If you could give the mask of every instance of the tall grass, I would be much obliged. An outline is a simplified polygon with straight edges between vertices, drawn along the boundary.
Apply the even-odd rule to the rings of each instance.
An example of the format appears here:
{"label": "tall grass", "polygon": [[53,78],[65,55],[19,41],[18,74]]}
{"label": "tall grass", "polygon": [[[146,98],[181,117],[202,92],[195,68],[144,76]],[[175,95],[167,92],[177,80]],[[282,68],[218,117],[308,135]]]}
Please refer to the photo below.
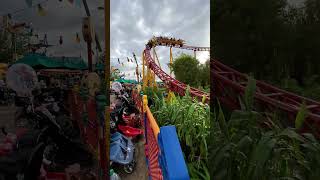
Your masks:
{"label": "tall grass", "polygon": [[209,171],[207,167],[208,159],[208,149],[207,142],[210,130],[210,109],[208,105],[204,104],[192,99],[189,94],[189,90],[187,90],[185,97],[175,97],[172,101],[168,102],[161,96],[157,96],[158,92],[153,94],[154,104],[151,109],[159,124],[159,126],[171,125],[175,125],[177,129],[177,132],[181,146],[187,162],[190,175],[192,179],[210,179]]}
{"label": "tall grass", "polygon": [[[300,128],[306,116],[306,109],[303,105],[297,115],[295,128],[283,128],[275,118],[268,118],[261,113],[253,111],[253,97],[255,89],[254,79],[250,79],[244,97],[243,110],[232,111],[230,119],[226,120],[219,103],[213,116],[212,129],[213,132],[211,136],[209,150],[210,148],[209,167],[212,179],[223,180],[231,180],[235,179],[240,180],[278,180],[282,179],[293,180],[315,180],[320,178],[320,146],[319,141],[315,139],[313,135],[308,133],[304,134],[299,134],[295,131]],[[269,128],[263,128],[262,124],[267,124]]]}

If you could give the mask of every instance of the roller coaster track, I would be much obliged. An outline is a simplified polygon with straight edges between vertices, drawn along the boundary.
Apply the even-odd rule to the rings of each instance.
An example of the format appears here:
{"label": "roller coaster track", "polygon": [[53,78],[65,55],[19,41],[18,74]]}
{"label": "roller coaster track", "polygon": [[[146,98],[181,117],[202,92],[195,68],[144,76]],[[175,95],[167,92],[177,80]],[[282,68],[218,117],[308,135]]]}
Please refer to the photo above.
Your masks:
{"label": "roller coaster track", "polygon": [[[163,81],[170,90],[177,93],[181,96],[184,96],[187,88],[187,85],[177,80],[166,73],[157,65],[155,61],[152,57],[150,52],[152,47],[151,47],[147,44],[146,47],[143,53],[144,53],[146,64],[155,74],[156,75]],[[191,50],[198,51],[210,51],[210,47],[199,47],[189,46],[183,45],[179,46],[172,44],[164,44],[159,41],[155,37],[155,43],[153,47],[160,46],[174,47],[175,48]],[[206,98],[204,102],[209,103],[210,101],[210,96],[209,94],[195,88],[190,87],[190,95],[199,99],[197,100],[201,100],[204,96]]]}
{"label": "roller coaster track", "polygon": [[[310,127],[311,128],[319,129],[320,125],[320,103],[316,101],[291,93],[273,86],[261,81],[256,81],[255,105],[255,109],[263,110],[263,112],[283,112],[288,118],[290,122],[286,122],[288,126],[294,126],[294,121],[297,114],[299,110],[303,103],[305,103],[307,110],[307,116],[304,124],[301,130],[303,132],[310,131]],[[225,106],[232,110],[236,109],[240,109],[240,103],[239,96],[244,94],[246,85],[248,81],[248,76],[237,71],[227,66],[216,60],[211,60],[211,78],[213,90],[212,96],[216,98]],[[317,131],[317,137],[319,134]]]}

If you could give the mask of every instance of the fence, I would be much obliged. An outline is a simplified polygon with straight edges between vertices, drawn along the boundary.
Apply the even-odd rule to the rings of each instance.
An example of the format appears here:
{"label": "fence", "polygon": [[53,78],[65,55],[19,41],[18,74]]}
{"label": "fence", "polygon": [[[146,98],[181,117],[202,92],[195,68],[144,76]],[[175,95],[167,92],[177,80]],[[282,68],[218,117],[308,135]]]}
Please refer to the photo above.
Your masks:
{"label": "fence", "polygon": [[147,96],[145,94],[142,99],[140,93],[139,95],[137,91],[133,91],[132,94],[133,101],[135,102],[136,106],[140,111],[143,118],[143,122],[141,123],[144,127],[145,145],[145,152],[147,164],[148,168],[149,178],[153,180],[163,180],[161,179],[176,180],[180,179],[186,180],[190,179],[187,168],[180,145],[176,131],[175,126],[166,126],[159,128],[156,121],[151,112],[148,106],[147,100]]}
{"label": "fence", "polygon": [[93,97],[85,95],[80,92],[72,91],[69,95],[69,102],[71,118],[74,122],[74,124],[77,124],[80,130],[80,133],[83,141],[88,144],[93,153],[95,153],[97,158],[99,162],[98,166],[100,170],[99,175],[104,179],[106,179],[108,173],[106,167],[107,167],[106,156],[107,154],[105,150],[106,143],[107,141],[105,137],[105,129],[104,118],[105,104],[100,102],[106,97]]}

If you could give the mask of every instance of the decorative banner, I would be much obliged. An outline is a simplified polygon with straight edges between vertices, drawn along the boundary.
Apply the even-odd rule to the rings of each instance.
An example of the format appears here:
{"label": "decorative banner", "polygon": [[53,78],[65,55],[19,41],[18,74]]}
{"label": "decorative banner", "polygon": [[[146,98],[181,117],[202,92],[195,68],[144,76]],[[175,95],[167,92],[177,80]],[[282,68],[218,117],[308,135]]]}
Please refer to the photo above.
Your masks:
{"label": "decorative banner", "polygon": [[47,14],[45,10],[41,5],[42,4],[38,4],[37,8],[38,6],[38,12],[39,16],[46,16],[46,14]]}
{"label": "decorative banner", "polygon": [[44,35],[44,40],[43,40],[45,45],[49,44],[48,43],[47,40],[47,34]]}
{"label": "decorative banner", "polygon": [[78,33],[76,33],[76,42],[79,43],[80,43],[80,38]]}
{"label": "decorative banner", "polygon": [[27,5],[28,5],[29,8],[33,7],[32,6],[32,1],[34,0],[25,0]]}
{"label": "decorative banner", "polygon": [[63,39],[61,35],[60,37],[59,44],[62,45],[63,43]]}

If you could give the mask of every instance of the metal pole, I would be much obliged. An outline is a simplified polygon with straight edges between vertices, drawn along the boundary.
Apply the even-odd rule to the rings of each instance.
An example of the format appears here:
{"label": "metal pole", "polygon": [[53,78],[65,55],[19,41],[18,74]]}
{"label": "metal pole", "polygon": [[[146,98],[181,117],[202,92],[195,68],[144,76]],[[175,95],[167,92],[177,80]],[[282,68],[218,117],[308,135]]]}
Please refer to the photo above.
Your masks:
{"label": "metal pole", "polygon": [[110,89],[109,91],[110,85],[110,47],[109,49],[110,43],[110,2],[109,0],[105,0],[104,2],[105,16],[105,75],[106,87],[107,105],[105,115],[106,113],[105,120],[105,140],[106,138],[105,145],[105,151],[104,151],[106,155],[105,162],[106,160],[106,178],[104,179],[110,179],[109,171],[110,167],[110,111],[109,113],[110,99],[109,95]]}
{"label": "metal pole", "polygon": [[92,46],[91,41],[88,41],[87,44],[88,58],[88,68],[89,72],[92,72]]}
{"label": "metal pole", "polygon": [[[89,18],[91,16],[90,11],[87,4],[86,0],[83,0],[83,4],[85,8],[86,14]],[[96,33],[95,34],[95,40],[97,47],[99,51],[102,51],[102,49],[99,42],[99,39]]]}

